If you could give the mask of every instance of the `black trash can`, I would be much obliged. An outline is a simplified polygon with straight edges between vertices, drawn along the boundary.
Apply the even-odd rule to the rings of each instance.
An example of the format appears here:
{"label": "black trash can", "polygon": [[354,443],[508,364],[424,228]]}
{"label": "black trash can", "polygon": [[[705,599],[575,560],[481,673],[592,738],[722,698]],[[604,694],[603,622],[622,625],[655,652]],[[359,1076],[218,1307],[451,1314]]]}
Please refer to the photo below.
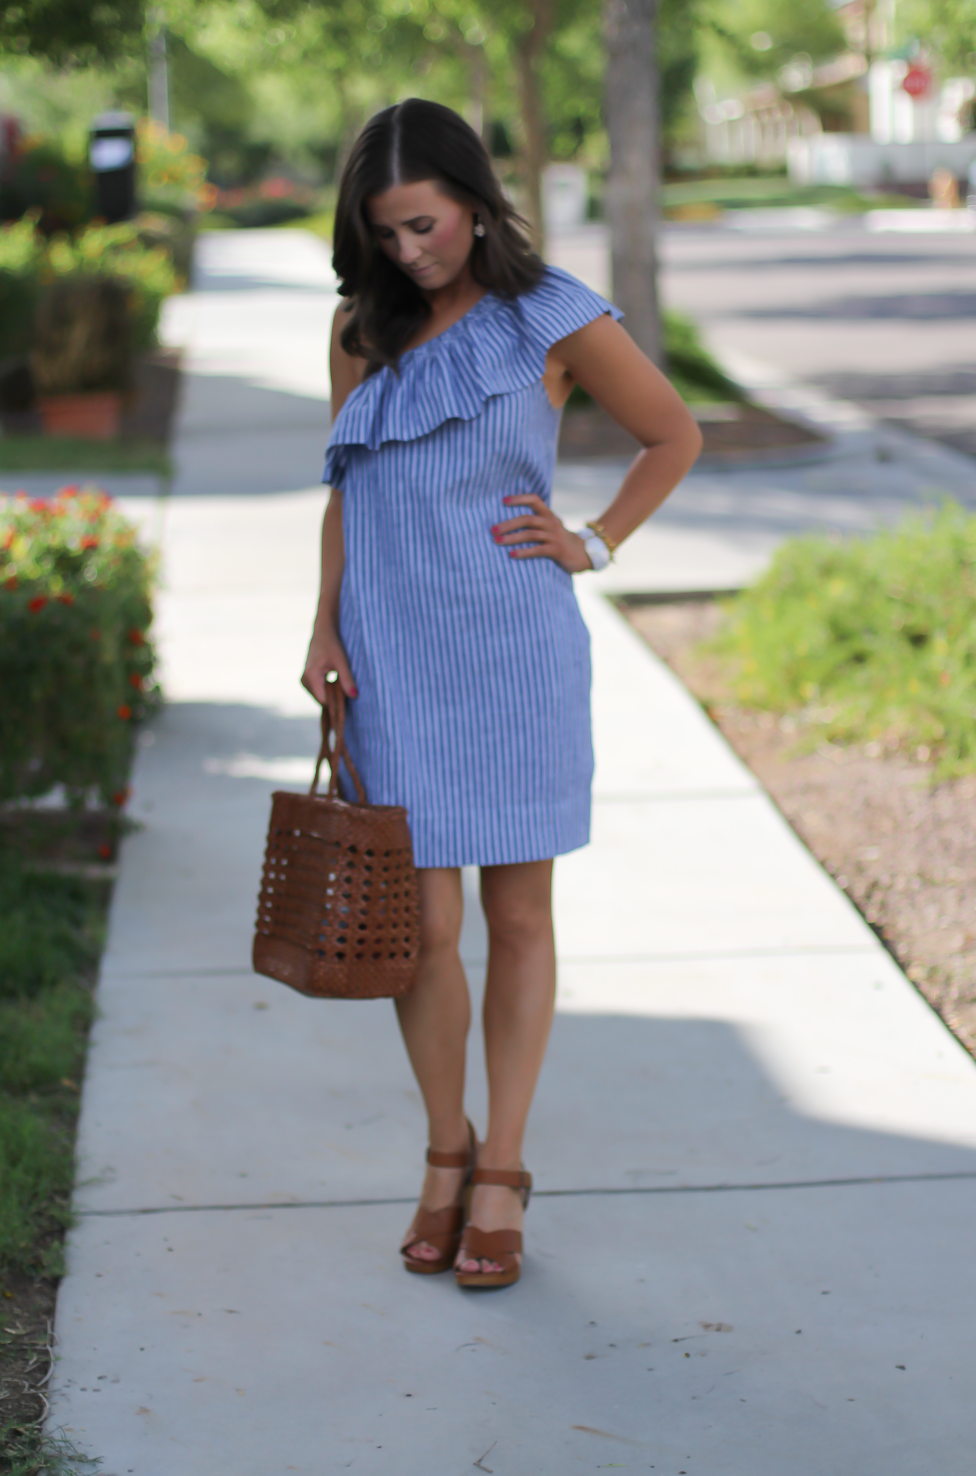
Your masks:
{"label": "black trash can", "polygon": [[132,218],[136,208],[135,124],[131,114],[121,112],[110,112],[97,116],[91,130],[89,159],[95,177],[96,213],[108,223],[114,223]]}

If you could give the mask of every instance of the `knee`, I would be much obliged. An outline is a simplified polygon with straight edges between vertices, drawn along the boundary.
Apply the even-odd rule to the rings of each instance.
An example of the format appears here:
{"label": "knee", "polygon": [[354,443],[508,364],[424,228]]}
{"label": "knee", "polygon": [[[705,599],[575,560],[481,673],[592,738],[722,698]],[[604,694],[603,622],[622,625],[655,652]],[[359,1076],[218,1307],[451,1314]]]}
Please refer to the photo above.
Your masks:
{"label": "knee", "polygon": [[456,950],[459,943],[461,927],[461,915],[459,909],[441,902],[434,902],[421,907],[420,926],[420,946],[422,953],[427,954]]}
{"label": "knee", "polygon": [[537,944],[541,938],[551,936],[552,926],[551,909],[547,901],[543,904],[532,898],[515,894],[497,898],[483,897],[483,905],[491,942],[495,945],[518,952]]}

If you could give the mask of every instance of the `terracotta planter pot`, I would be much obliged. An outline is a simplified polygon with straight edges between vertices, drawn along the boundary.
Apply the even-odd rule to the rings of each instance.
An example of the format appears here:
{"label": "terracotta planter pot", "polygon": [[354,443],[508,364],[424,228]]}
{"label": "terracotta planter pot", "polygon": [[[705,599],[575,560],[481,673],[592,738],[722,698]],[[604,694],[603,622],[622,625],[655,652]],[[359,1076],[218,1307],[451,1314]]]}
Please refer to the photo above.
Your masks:
{"label": "terracotta planter pot", "polygon": [[119,436],[122,407],[122,395],[117,392],[95,392],[38,397],[36,404],[41,417],[44,433],[51,436],[72,437],[95,440],[110,440]]}

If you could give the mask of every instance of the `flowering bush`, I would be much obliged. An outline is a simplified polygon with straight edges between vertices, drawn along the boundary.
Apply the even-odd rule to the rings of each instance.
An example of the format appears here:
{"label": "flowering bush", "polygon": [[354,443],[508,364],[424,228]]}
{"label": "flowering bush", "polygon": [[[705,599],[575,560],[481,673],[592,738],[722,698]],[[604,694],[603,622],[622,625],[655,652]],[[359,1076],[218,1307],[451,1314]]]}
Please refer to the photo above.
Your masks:
{"label": "flowering bush", "polygon": [[139,173],[140,193],[158,207],[164,203],[190,210],[206,210],[212,207],[217,190],[205,180],[207,167],[205,159],[189,152],[187,140],[182,135],[168,132],[162,125],[144,117],[137,125],[137,161]]}
{"label": "flowering bush", "polygon": [[155,654],[146,634],[151,621],[152,562],[136,544],[135,533],[104,492],[67,487],[50,499],[30,499],[23,493],[0,498],[0,775],[0,800],[42,796],[58,783],[78,803],[93,789],[107,805],[125,803],[133,724],[159,700],[153,674]]}

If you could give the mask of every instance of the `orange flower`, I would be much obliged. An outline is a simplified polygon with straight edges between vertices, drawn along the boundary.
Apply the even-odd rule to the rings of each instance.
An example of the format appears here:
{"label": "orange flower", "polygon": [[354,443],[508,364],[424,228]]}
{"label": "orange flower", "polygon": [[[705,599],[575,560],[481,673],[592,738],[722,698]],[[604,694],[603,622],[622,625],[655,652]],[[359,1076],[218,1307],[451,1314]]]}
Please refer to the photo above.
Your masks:
{"label": "orange flower", "polygon": [[47,500],[40,498],[33,498],[29,504],[30,510],[37,513],[45,514],[50,511],[50,505]]}
{"label": "orange flower", "polygon": [[139,673],[131,673],[128,678],[129,683],[137,690],[142,691],[143,679]]}
{"label": "orange flower", "polygon": [[145,644],[145,638],[143,634],[140,630],[133,628],[127,632],[127,638],[130,643],[136,646],[141,646]]}
{"label": "orange flower", "polygon": [[129,720],[132,715],[132,709],[127,705],[123,704],[118,707],[117,712],[118,717],[123,720]]}
{"label": "orange flower", "polygon": [[112,803],[119,807],[124,806],[129,798],[130,791],[127,786],[126,788],[112,795]]}
{"label": "orange flower", "polygon": [[69,499],[77,497],[80,491],[80,487],[76,484],[71,484],[62,488],[57,495],[60,498]]}
{"label": "orange flower", "polygon": [[32,613],[36,613],[43,609],[48,602],[47,596],[34,596],[28,603],[28,608]]}
{"label": "orange flower", "polygon": [[80,547],[83,549],[96,549],[99,545],[99,540],[95,537],[91,535],[85,535],[80,541]]}

